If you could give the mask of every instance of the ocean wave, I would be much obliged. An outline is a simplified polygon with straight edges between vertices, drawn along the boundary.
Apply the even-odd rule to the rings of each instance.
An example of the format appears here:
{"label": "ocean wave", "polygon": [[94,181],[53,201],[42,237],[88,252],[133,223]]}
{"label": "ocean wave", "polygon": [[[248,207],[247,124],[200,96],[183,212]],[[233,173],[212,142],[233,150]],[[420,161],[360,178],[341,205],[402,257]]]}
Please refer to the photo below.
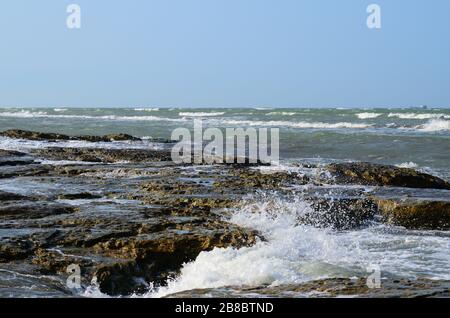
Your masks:
{"label": "ocean wave", "polygon": [[429,132],[450,130],[450,122],[449,120],[439,119],[432,119],[426,123],[415,127],[417,130]]}
{"label": "ocean wave", "polygon": [[368,128],[373,126],[372,124],[360,123],[339,122],[337,123],[311,122],[302,122],[280,121],[262,121],[240,120],[220,120],[221,124],[249,126],[255,126],[278,127],[282,128],[285,127],[289,128],[310,129],[343,129],[341,128],[359,129]]}
{"label": "ocean wave", "polygon": [[225,114],[225,112],[181,112],[180,111],[179,116],[186,117],[214,117],[221,116]]}
{"label": "ocean wave", "polygon": [[19,118],[49,118],[72,119],[83,119],[106,120],[129,121],[160,121],[181,122],[186,120],[182,118],[170,118],[154,116],[129,116],[107,115],[102,116],[80,115],[61,115],[49,114],[46,112],[39,112],[22,111],[18,112],[0,112],[0,117]]}
{"label": "ocean wave", "polygon": [[367,112],[363,113],[359,113],[355,115],[360,119],[370,119],[377,118],[383,114],[379,113],[370,113]]}
{"label": "ocean wave", "polygon": [[27,110],[20,110],[22,111],[12,112],[0,112],[0,117],[17,118],[30,118],[39,117],[48,116],[48,114],[47,112],[43,112],[41,111],[35,112]]}
{"label": "ocean wave", "polygon": [[415,119],[419,120],[430,119],[450,119],[450,115],[442,114],[422,113],[390,113],[389,112],[388,117],[396,117],[402,119]]}
{"label": "ocean wave", "polygon": [[54,108],[53,111],[58,112],[64,112],[68,110],[67,108]]}
{"label": "ocean wave", "polygon": [[159,108],[135,108],[134,111],[145,111],[147,112],[158,111],[161,109]]}
{"label": "ocean wave", "polygon": [[266,116],[274,116],[278,115],[283,116],[292,116],[296,114],[295,112],[269,112],[271,113],[267,113]]}
{"label": "ocean wave", "polygon": [[103,142],[75,141],[77,140],[69,141],[43,141],[33,140],[17,139],[6,137],[0,137],[0,149],[20,151],[27,152],[33,149],[39,149],[51,147],[74,148],[94,148],[117,149],[163,149],[166,145],[146,140],[138,141],[125,141]]}
{"label": "ocean wave", "polygon": [[[266,193],[252,198],[243,208],[234,210],[229,221],[242,227],[255,229],[265,237],[266,241],[259,241],[255,245],[238,249],[232,248],[216,248],[212,251],[200,253],[195,260],[183,266],[178,277],[169,281],[167,286],[152,290],[144,297],[161,297],[186,290],[224,287],[229,286],[250,286],[294,284],[326,278],[337,277],[366,277],[370,274],[367,267],[376,265],[398,275],[422,275],[423,261],[430,265],[427,269],[430,276],[446,279],[450,278],[450,265],[448,261],[447,238],[431,237],[413,233],[401,237],[390,227],[383,225],[374,226],[356,231],[336,232],[330,229],[321,229],[299,224],[298,217],[312,212],[311,206],[300,198],[288,198]],[[424,255],[424,247],[428,248],[426,261],[418,255]]]}
{"label": "ocean wave", "polygon": [[412,162],[406,162],[396,165],[397,167],[402,168],[409,168],[414,169],[418,167],[418,165],[416,163]]}

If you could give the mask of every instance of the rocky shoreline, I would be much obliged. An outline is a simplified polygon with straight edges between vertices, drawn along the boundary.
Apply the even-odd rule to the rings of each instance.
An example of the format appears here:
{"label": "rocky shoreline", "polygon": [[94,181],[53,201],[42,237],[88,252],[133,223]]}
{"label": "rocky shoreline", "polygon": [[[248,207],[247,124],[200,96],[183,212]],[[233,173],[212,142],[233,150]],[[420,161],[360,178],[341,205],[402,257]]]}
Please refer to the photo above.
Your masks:
{"label": "rocky shoreline", "polygon": [[[310,204],[310,211],[298,217],[298,223],[332,228],[338,231],[368,226],[373,222],[381,222],[411,229],[450,230],[450,183],[440,178],[411,169],[368,163],[337,163],[321,166],[316,166],[299,162],[298,167],[314,170],[312,174],[283,170],[272,171],[246,164],[204,165],[173,164],[168,149],[128,149],[73,147],[46,147],[25,152],[0,149],[0,183],[30,188],[26,193],[0,190],[0,270],[26,269],[25,274],[61,277],[59,289],[63,295],[74,295],[64,284],[69,264],[78,264],[81,269],[83,287],[89,286],[94,280],[102,293],[114,296],[144,293],[151,287],[164,286],[169,278],[175,277],[184,263],[194,260],[201,252],[224,247],[242,248],[267,239],[255,229],[241,227],[227,221],[227,216],[231,209],[238,209],[249,193],[265,192],[278,193],[294,198],[300,197]],[[347,295],[382,296],[382,292],[367,290],[362,282],[335,279],[313,282],[299,286],[285,286],[283,292],[269,287],[242,287],[239,293],[244,294],[258,290],[261,294],[275,295],[294,290],[306,293],[315,291],[326,292],[328,296]],[[5,137],[39,141],[78,140],[90,142],[139,141],[139,138],[123,134],[100,136],[69,136],[57,134],[10,130],[0,134]],[[401,287],[396,289],[393,278],[385,295],[392,296],[449,296],[449,283],[445,281],[400,281],[399,286],[409,286],[408,293]],[[201,297],[202,292],[194,291],[183,295]],[[48,161],[74,161],[63,165],[52,164]],[[372,187],[368,193],[362,187]],[[331,197],[329,186],[333,186],[333,192]],[[158,140],[163,144],[171,141]]]}

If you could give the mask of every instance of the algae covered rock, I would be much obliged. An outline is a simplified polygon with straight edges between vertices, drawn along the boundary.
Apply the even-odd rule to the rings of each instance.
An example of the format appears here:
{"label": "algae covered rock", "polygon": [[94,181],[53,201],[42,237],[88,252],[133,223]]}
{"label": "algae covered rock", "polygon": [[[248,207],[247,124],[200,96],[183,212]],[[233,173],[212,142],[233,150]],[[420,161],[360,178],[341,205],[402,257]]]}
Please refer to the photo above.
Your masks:
{"label": "algae covered rock", "polygon": [[353,184],[357,184],[373,186],[390,186],[416,188],[450,189],[450,184],[447,182],[437,177],[424,173],[419,172],[413,169],[405,168],[399,168],[395,166],[374,164],[365,162],[357,162],[355,163],[337,163],[328,165],[324,168],[334,177],[336,183]]}
{"label": "algae covered rock", "polygon": [[403,226],[410,229],[421,229],[444,230],[450,229],[450,200],[426,199],[428,198],[375,198],[380,212],[384,222],[395,225]]}

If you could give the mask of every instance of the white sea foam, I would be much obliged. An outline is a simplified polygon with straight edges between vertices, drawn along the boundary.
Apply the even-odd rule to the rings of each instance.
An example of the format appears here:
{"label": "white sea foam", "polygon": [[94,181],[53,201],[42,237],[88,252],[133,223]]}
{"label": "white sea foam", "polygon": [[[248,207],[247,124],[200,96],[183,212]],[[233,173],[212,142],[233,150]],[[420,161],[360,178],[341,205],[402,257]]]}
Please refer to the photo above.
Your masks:
{"label": "white sea foam", "polygon": [[418,165],[416,163],[412,162],[406,162],[396,165],[397,167],[402,168],[413,168],[413,169],[418,167]]}
{"label": "white sea foam", "polygon": [[430,119],[450,119],[450,115],[443,114],[427,113],[390,113],[389,112],[388,117],[396,117],[402,119],[415,119],[419,120]]}
{"label": "white sea foam", "polygon": [[[300,121],[302,122],[286,121],[261,121],[224,119],[216,123],[221,124],[237,126],[241,125],[252,126],[275,127],[284,127],[293,128],[308,129],[306,128],[315,129],[337,129],[346,128],[359,129],[368,128],[374,125],[371,124],[361,123],[340,122],[336,123],[312,122],[308,122]],[[211,121],[209,123],[215,123],[217,122]]]}
{"label": "white sea foam", "polygon": [[372,113],[367,112],[363,113],[359,113],[355,115],[360,119],[371,119],[380,117],[383,114],[379,113]]}
{"label": "white sea foam", "polygon": [[133,110],[138,111],[145,111],[149,112],[158,111],[161,109],[159,108],[136,108]]}
{"label": "white sea foam", "polygon": [[214,117],[221,116],[225,114],[225,112],[181,112],[180,111],[179,116],[186,117]]}
{"label": "white sea foam", "polygon": [[40,160],[39,163],[45,165],[63,166],[70,165],[98,165],[103,163],[95,162],[80,161],[60,160]]}
{"label": "white sea foam", "polygon": [[67,108],[54,108],[53,110],[56,112],[64,112],[68,110]]}
{"label": "white sea foam", "polygon": [[106,115],[102,116],[80,115],[69,115],[49,114],[45,112],[34,112],[22,110],[18,112],[0,112],[0,117],[21,118],[48,118],[71,119],[84,119],[101,120],[124,121],[159,121],[178,122],[182,122],[187,120],[183,118],[169,118],[154,116],[128,116]]}
{"label": "white sea foam", "polygon": [[60,141],[54,142],[17,139],[0,136],[0,149],[20,151],[28,151],[34,149],[40,149],[50,147],[77,148],[95,148],[118,149],[162,149],[165,145],[160,144],[145,140],[141,141],[126,141],[104,142],[75,141]]}
{"label": "white sea foam", "polygon": [[419,130],[428,132],[443,131],[450,130],[450,120],[438,119],[433,119],[422,125],[421,125],[414,127]]}
{"label": "white sea foam", "polygon": [[271,113],[267,113],[266,116],[292,116],[296,114],[296,112],[269,112]]}
{"label": "white sea foam", "polygon": [[19,110],[21,111],[11,112],[0,112],[0,117],[20,118],[28,118],[41,117],[50,116],[46,113],[48,112],[43,112],[41,111],[35,112],[28,110]]}
{"label": "white sea foam", "polygon": [[202,252],[194,261],[183,266],[179,277],[168,282],[168,286],[150,291],[145,297],[159,297],[186,290],[223,287],[228,286],[247,286],[293,284],[330,277],[368,277],[367,269],[369,265],[379,265],[383,275],[390,273],[410,277],[418,275],[436,279],[450,279],[450,265],[448,251],[448,238],[428,235],[382,225],[356,231],[338,232],[327,229],[320,229],[297,224],[297,216],[311,211],[310,206],[298,198],[290,200],[267,196],[249,202],[247,206],[235,212],[230,221],[241,226],[253,228],[259,231],[266,238],[267,242],[260,241],[253,246],[239,249],[229,248],[217,248],[209,252]]}

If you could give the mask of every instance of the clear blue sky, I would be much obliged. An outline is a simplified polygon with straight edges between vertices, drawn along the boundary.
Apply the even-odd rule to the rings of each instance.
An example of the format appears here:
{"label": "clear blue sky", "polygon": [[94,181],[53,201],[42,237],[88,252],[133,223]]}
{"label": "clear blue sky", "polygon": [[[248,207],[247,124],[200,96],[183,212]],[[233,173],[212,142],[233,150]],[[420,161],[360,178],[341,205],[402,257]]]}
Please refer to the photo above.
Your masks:
{"label": "clear blue sky", "polygon": [[[413,106],[424,105],[450,107],[450,0],[344,0],[71,0],[10,0],[0,4],[0,105],[5,106],[165,106],[227,107],[256,106],[304,107],[309,106]],[[366,26],[366,6],[376,2],[382,7],[382,30],[369,30]],[[82,27],[79,31],[66,29],[66,6],[76,2],[82,9]]]}

